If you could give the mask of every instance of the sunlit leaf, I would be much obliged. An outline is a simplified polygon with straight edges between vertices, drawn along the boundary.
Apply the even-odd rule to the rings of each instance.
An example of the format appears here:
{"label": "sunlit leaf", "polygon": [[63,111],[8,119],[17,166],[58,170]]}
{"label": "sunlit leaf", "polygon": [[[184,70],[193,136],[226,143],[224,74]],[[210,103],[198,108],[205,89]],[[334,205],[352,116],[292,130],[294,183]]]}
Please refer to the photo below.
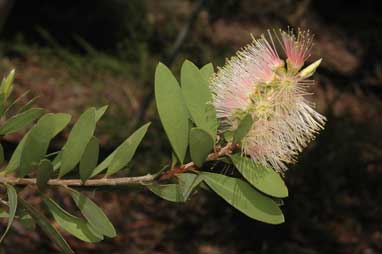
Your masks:
{"label": "sunlit leaf", "polygon": [[40,108],[33,108],[18,114],[12,117],[5,122],[0,128],[0,135],[7,135],[18,131],[26,127],[31,124],[38,118],[43,114],[44,110]]}
{"label": "sunlit leaf", "polygon": [[36,125],[30,130],[28,137],[27,137],[21,153],[20,162],[19,174],[23,177],[30,171],[33,164],[37,164],[40,160],[44,158],[48,149],[50,143],[52,139],[66,127],[70,121],[71,117],[69,114],[62,113],[52,114],[54,113],[49,113],[40,118]]}
{"label": "sunlit leaf", "polygon": [[39,226],[44,232],[60,249],[63,253],[68,254],[74,254],[74,252],[59,232],[53,227],[48,219],[42,214],[33,207],[23,200],[19,199],[20,203],[29,213]]}
{"label": "sunlit leaf", "polygon": [[12,225],[16,214],[17,206],[18,202],[17,201],[17,193],[14,187],[10,185],[6,184],[7,190],[8,204],[9,208],[8,217],[8,221],[7,226],[4,232],[0,238],[0,243],[1,243],[8,232]]}
{"label": "sunlit leaf", "polygon": [[244,117],[240,122],[238,127],[235,131],[233,137],[233,143],[236,144],[238,143],[247,135],[251,128],[253,123],[253,120],[251,114],[248,114],[244,116]]}
{"label": "sunlit leaf", "polygon": [[230,204],[237,209],[251,218],[264,222],[272,224],[279,224],[284,222],[284,217],[278,205],[269,197],[259,192],[247,183],[239,179],[222,175],[220,174],[205,172],[200,173],[210,188]]}
{"label": "sunlit leaf", "polygon": [[80,161],[79,168],[80,177],[82,181],[85,181],[89,178],[93,171],[96,167],[98,162],[99,152],[99,142],[97,138],[93,136],[90,140],[86,148]]}
{"label": "sunlit leaf", "polygon": [[73,127],[70,133],[67,141],[63,148],[61,160],[61,167],[59,173],[59,177],[63,176],[72,170],[80,161],[88,143],[93,136],[95,130],[96,124],[96,111],[94,107],[92,107],[84,112],[79,118]]}
{"label": "sunlit leaf", "polygon": [[209,153],[213,148],[214,144],[214,140],[212,138],[207,132],[200,128],[192,128],[190,132],[190,153],[192,161],[194,161],[197,166],[201,167],[205,161]]}
{"label": "sunlit leaf", "polygon": [[288,190],[281,176],[272,169],[264,166],[255,162],[251,159],[246,157],[239,154],[231,155],[231,158],[235,166],[248,182],[252,184],[256,188],[264,193],[274,197],[283,198],[288,196]]}
{"label": "sunlit leaf", "polygon": [[172,147],[180,162],[183,163],[188,144],[188,135],[189,130],[188,113],[184,103],[181,90],[177,81],[169,69],[164,64],[160,63],[157,66],[155,74],[155,94],[157,109],[164,129]]}
{"label": "sunlit leaf", "polygon": [[134,155],[138,146],[141,142],[143,138],[146,133],[150,123],[147,123],[141,127],[136,131],[119,146],[117,151],[115,155],[111,161],[106,175],[110,175],[115,173],[122,169],[130,162]]}
{"label": "sunlit leaf", "polygon": [[43,198],[44,202],[47,207],[55,220],[59,225],[59,226],[65,230],[69,233],[81,240],[87,242],[98,242],[103,240],[103,235],[96,234],[90,226],[86,221],[71,214],[66,211],[60,206],[56,202],[49,198]]}
{"label": "sunlit leaf", "polygon": [[71,195],[74,201],[94,231],[99,234],[104,235],[111,238],[116,236],[116,232],[114,227],[110,221],[104,213],[101,208],[98,207],[95,203],[85,196],[75,190],[71,190]]}
{"label": "sunlit leaf", "polygon": [[54,172],[52,163],[48,160],[44,159],[45,160],[41,160],[38,167],[37,176],[37,185],[40,191],[44,191],[46,188],[49,180],[52,176]]}

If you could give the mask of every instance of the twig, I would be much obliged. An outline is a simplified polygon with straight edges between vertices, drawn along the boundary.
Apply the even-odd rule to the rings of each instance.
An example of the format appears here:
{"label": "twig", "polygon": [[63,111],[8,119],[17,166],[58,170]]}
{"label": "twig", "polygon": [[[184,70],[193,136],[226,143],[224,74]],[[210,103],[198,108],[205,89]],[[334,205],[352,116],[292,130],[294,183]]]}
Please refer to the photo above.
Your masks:
{"label": "twig", "polygon": [[[53,186],[84,186],[88,187],[95,186],[118,186],[132,184],[139,184],[152,182],[155,178],[154,175],[148,174],[147,175],[135,177],[106,178],[96,179],[90,179],[84,182],[79,179],[51,179],[48,181],[48,185]],[[0,183],[7,183],[13,185],[25,186],[26,185],[37,185],[37,178],[18,178],[11,176],[0,176]]]}
{"label": "twig", "polygon": [[[108,186],[120,186],[132,184],[148,184],[152,182],[156,179],[156,175],[146,174],[146,175],[134,177],[107,178],[95,179],[90,179],[84,182],[80,179],[50,179],[47,184],[50,186],[93,187]],[[188,163],[171,169],[167,171],[160,175],[159,180],[167,180],[173,177],[178,174],[197,169],[196,163],[192,162]],[[22,186],[35,185],[37,184],[37,178],[19,178],[12,176],[6,176],[0,175],[0,183]],[[208,161],[217,160],[219,157],[228,155],[232,153],[233,145],[229,143],[223,147],[217,147],[215,150],[217,151],[208,155],[207,159]]]}

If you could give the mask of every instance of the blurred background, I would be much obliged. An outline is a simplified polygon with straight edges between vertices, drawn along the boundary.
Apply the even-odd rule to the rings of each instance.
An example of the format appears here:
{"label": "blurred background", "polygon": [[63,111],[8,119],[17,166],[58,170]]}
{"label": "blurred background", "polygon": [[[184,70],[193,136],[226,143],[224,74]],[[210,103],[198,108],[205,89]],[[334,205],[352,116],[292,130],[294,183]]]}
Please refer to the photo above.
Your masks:
{"label": "blurred background", "polygon": [[[328,119],[326,128],[300,157],[298,163],[287,172],[286,179],[290,194],[283,207],[287,222],[278,226],[267,225],[250,219],[229,206],[216,195],[205,192],[196,193],[187,204],[174,204],[160,199],[143,189],[129,189],[112,192],[89,193],[104,209],[117,228],[118,237],[95,244],[86,244],[68,235],[68,241],[78,253],[173,254],[177,253],[204,254],[271,254],[275,253],[296,254],[382,254],[382,19],[379,1],[366,0],[360,1],[268,0],[80,0],[0,0],[0,73],[3,77],[9,70],[16,68],[16,95],[31,90],[25,100],[38,96],[36,104],[54,112],[70,112],[76,117],[88,106],[110,105],[108,112],[100,123],[97,136],[103,141],[103,158],[138,126],[152,120],[153,125],[139,150],[132,166],[134,175],[149,171],[156,172],[169,160],[171,152],[160,125],[153,100],[153,84],[155,67],[159,60],[165,63],[178,75],[181,64],[186,58],[201,66],[209,62],[221,67],[228,57],[251,40],[250,34],[257,36],[271,28],[299,27],[309,29],[316,35],[311,61],[323,57],[323,62],[315,77],[318,81],[311,99]],[[53,253],[57,250],[40,230],[30,231],[16,223],[3,244],[0,253]],[[13,135],[3,142],[9,156],[22,135]],[[23,192],[24,197],[39,205],[32,192]],[[58,138],[55,145],[59,145],[62,140]]]}

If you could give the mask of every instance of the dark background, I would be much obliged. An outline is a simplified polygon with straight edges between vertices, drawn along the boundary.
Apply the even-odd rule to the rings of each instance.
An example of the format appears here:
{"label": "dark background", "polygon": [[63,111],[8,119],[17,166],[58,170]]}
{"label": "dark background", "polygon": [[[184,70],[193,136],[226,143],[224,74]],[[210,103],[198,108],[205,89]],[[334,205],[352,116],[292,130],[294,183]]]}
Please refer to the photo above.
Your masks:
{"label": "dark background", "polygon": [[[177,0],[81,0],[0,0],[0,71],[3,76],[12,68],[16,68],[16,95],[31,89],[30,97],[40,96],[36,104],[55,112],[70,112],[76,116],[89,105],[111,105],[99,127],[98,134],[103,144],[103,156],[118,145],[132,130],[146,121],[154,122],[134,162],[134,175],[146,170],[157,171],[170,159],[170,149],[163,135],[152,98],[154,70],[158,61],[166,62],[177,74],[182,62],[187,58],[199,65],[212,62],[217,66],[224,64],[225,59],[249,42],[251,33],[257,36],[271,28],[299,27],[311,30],[316,36],[311,61],[323,57],[323,62],[315,77],[318,81],[311,99],[328,119],[326,128],[304,152],[296,165],[290,167],[285,178],[291,194],[283,207],[287,223],[277,226],[267,225],[250,219],[230,207],[215,195],[205,192],[196,193],[187,204],[175,204],[163,201],[142,188],[92,194],[117,227],[118,237],[96,244],[85,244],[69,236],[67,238],[77,253],[105,253],[170,254],[174,253],[227,254],[274,253],[297,254],[372,254],[382,253],[382,46],[382,18],[378,0],[346,1],[281,0],[277,1],[257,0],[197,1]],[[17,222],[1,248],[6,253],[52,253],[57,250],[40,231],[27,231]],[[21,135],[14,135],[5,140],[8,150],[13,149]],[[38,206],[39,201],[32,192],[23,192],[23,196]]]}

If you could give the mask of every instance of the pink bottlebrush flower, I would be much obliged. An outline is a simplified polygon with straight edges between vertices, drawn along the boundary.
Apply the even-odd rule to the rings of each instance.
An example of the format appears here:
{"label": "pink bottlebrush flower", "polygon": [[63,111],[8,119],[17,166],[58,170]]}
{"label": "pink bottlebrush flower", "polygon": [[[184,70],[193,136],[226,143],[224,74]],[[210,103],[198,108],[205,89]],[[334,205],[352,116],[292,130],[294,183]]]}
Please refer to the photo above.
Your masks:
{"label": "pink bottlebrush flower", "polygon": [[236,57],[231,58],[217,73],[211,82],[213,94],[213,103],[217,112],[217,116],[221,122],[221,132],[234,131],[244,116],[250,114],[253,120],[252,128],[244,138],[241,145],[243,154],[250,156],[253,160],[266,166],[271,166],[277,171],[285,171],[287,163],[293,163],[297,154],[313,139],[318,131],[323,128],[326,118],[314,110],[312,105],[305,97],[309,94],[308,89],[315,81],[306,79],[314,73],[321,60],[320,60],[298,73],[307,57],[307,45],[311,45],[311,41],[307,42],[301,36],[309,33],[299,31],[300,36],[295,37],[291,32],[280,32],[284,41],[280,41],[287,57],[288,68],[285,67],[284,61],[280,58],[270,33],[268,37],[263,36],[259,39],[254,39],[253,42],[237,53]]}
{"label": "pink bottlebrush flower", "polygon": [[280,31],[281,37],[281,41],[282,41],[281,45],[283,48],[287,57],[287,60],[290,65],[298,71],[303,65],[306,60],[310,57],[310,51],[313,45],[313,37],[309,31],[302,31],[299,29],[296,36],[292,30],[284,31]]}

